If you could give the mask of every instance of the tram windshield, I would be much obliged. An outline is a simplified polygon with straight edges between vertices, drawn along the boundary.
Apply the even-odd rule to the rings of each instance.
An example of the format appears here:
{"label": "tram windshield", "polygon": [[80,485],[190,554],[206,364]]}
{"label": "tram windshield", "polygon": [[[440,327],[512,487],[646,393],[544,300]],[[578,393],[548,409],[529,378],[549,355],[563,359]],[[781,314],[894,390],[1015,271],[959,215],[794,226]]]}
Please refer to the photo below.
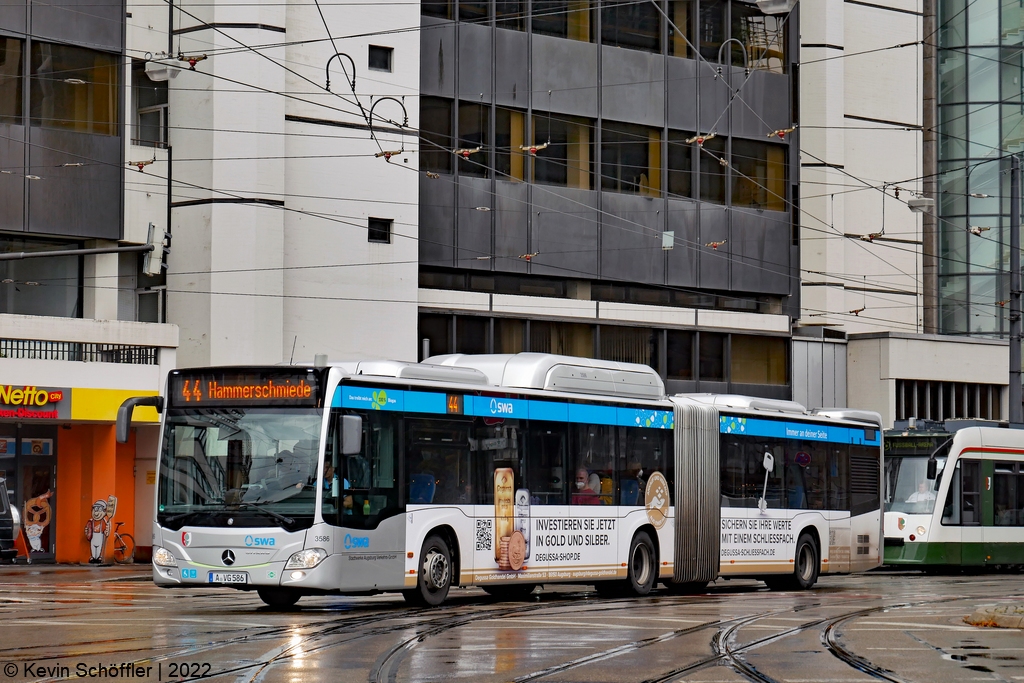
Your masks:
{"label": "tram windshield", "polygon": [[167,411],[164,434],[164,445],[161,462],[158,519],[161,525],[173,528],[184,525],[217,526],[227,523],[237,526],[282,526],[290,529],[308,526],[314,515],[320,431],[322,424],[322,411],[318,409],[227,408],[223,409],[190,409]]}
{"label": "tram windshield", "polygon": [[886,488],[885,511],[902,512],[912,514],[930,514],[934,508],[941,476],[946,460],[946,456],[936,457],[938,474],[934,480],[928,480],[927,473],[929,456],[919,455],[917,456],[892,456],[885,459],[885,476]]}

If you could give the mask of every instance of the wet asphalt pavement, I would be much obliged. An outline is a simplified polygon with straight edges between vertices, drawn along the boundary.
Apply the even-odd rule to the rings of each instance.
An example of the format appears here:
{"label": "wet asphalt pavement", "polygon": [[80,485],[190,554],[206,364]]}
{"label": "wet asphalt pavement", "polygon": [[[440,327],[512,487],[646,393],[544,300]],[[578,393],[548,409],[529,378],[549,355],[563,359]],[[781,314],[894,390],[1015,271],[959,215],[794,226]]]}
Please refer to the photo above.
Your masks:
{"label": "wet asphalt pavement", "polygon": [[477,589],[455,590],[441,609],[408,608],[399,595],[303,598],[292,612],[270,611],[255,594],[223,589],[180,591],[158,589],[147,581],[148,573],[133,567],[24,567],[0,566],[0,683],[73,679],[153,682],[206,679],[244,683],[468,681],[479,682],[743,682],[807,683],[1024,681],[1024,630],[974,627],[963,618],[984,606],[1024,604],[1024,585],[1020,573],[936,576],[909,573],[888,573],[822,578],[814,591],[772,593],[754,581],[720,581],[699,595],[675,596],[662,591],[641,599],[599,599],[589,586],[548,587],[522,602],[496,602]]}

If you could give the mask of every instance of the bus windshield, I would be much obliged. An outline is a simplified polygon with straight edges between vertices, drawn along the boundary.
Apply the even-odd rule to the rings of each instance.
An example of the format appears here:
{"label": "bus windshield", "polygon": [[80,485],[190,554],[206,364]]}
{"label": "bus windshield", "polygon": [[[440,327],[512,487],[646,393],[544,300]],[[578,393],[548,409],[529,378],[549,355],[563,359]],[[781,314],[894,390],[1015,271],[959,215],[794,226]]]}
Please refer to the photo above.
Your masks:
{"label": "bus windshield", "polygon": [[287,528],[301,528],[311,524],[315,508],[316,483],[322,411],[318,409],[225,408],[219,409],[170,410],[166,417],[160,473],[158,520],[164,527],[179,528],[183,525],[220,526],[229,518],[235,526],[283,526]]}
{"label": "bus windshield", "polygon": [[935,507],[936,494],[946,460],[946,456],[936,457],[938,474],[934,480],[927,479],[927,464],[930,456],[919,455],[917,456],[891,456],[885,459],[885,476],[886,488],[885,511],[902,512],[912,514],[930,514]]}

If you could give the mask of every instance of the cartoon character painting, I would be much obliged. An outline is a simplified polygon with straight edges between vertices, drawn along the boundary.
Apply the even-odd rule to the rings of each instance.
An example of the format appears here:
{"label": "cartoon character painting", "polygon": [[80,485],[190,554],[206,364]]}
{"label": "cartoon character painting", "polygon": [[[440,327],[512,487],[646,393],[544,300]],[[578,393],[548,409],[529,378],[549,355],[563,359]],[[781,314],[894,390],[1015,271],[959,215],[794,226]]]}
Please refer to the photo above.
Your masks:
{"label": "cartoon character painting", "polygon": [[96,564],[102,563],[106,542],[111,530],[111,520],[116,510],[117,498],[112,495],[106,501],[98,500],[92,505],[91,519],[87,521],[84,532],[90,544],[90,558],[89,563]]}
{"label": "cartoon character painting", "polygon": [[49,551],[42,546],[42,536],[51,519],[51,509],[48,500],[52,495],[52,491],[48,490],[43,494],[29,499],[24,503],[23,525],[31,552],[40,553]]}

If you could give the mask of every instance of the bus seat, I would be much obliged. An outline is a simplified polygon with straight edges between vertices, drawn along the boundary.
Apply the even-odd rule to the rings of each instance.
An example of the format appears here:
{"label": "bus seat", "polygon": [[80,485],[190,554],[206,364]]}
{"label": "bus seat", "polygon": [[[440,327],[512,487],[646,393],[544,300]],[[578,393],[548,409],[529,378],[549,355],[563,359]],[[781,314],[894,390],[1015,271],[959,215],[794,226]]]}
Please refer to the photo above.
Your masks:
{"label": "bus seat", "polygon": [[638,504],[639,494],[639,484],[637,480],[633,479],[626,479],[621,481],[620,505],[634,506]]}
{"label": "bus seat", "polygon": [[432,502],[435,490],[435,481],[433,475],[424,473],[420,473],[411,475],[409,497],[409,502],[415,504],[428,504]]}
{"label": "bus seat", "polygon": [[612,478],[607,476],[600,476],[600,487],[599,491],[601,495],[600,499],[602,505],[613,505],[613,491],[614,491]]}

